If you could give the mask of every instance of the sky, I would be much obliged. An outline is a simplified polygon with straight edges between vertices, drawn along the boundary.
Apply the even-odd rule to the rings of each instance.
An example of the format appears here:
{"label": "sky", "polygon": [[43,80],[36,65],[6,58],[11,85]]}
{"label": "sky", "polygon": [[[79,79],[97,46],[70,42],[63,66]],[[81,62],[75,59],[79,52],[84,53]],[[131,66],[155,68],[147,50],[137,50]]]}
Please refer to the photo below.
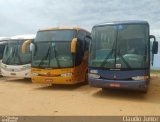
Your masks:
{"label": "sky", "polygon": [[[89,1],[83,0],[0,0],[0,36],[11,36],[23,34],[32,34],[36,33],[38,29],[42,28],[62,26],[78,26],[86,29],[90,31],[95,24],[119,20],[144,20],[148,21],[150,25],[151,33],[152,34],[156,35],[157,39],[160,35],[160,0],[87,0]],[[155,59],[155,66],[160,67],[160,63],[157,62],[160,60],[160,53]],[[160,42],[160,38],[158,39]]]}

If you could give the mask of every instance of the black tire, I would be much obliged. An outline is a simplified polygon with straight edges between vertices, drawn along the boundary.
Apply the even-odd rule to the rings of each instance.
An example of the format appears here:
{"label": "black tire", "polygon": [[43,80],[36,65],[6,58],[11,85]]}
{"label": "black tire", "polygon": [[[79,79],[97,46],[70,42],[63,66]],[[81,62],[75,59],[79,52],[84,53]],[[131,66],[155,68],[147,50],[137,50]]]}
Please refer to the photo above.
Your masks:
{"label": "black tire", "polygon": [[31,78],[24,78],[25,81],[31,81]]}
{"label": "black tire", "polygon": [[144,93],[142,94],[147,94],[148,90],[148,87],[140,92]]}
{"label": "black tire", "polygon": [[107,88],[102,88],[102,92],[106,92],[107,90]]}
{"label": "black tire", "polygon": [[85,83],[88,84],[88,71],[86,71],[85,78]]}

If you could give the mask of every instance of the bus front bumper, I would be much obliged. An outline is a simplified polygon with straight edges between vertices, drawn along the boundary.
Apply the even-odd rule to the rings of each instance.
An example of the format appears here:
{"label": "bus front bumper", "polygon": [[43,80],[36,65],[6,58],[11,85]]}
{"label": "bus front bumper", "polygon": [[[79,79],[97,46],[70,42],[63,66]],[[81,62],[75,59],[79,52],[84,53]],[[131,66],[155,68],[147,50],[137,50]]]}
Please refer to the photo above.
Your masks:
{"label": "bus front bumper", "polygon": [[1,67],[1,72],[2,76],[7,77],[12,77],[16,78],[14,77],[21,78],[30,78],[31,74],[31,69],[24,70],[16,72],[17,71],[7,71],[2,68]]}
{"label": "bus front bumper", "polygon": [[138,80],[140,81],[136,80],[111,80],[101,79],[97,79],[89,78],[88,81],[89,79],[89,84],[94,87],[103,88],[111,88],[126,89],[135,90],[142,91],[146,91],[147,89],[147,81],[143,80]]}
{"label": "bus front bumper", "polygon": [[31,76],[32,80],[33,83],[37,83],[48,84],[74,84],[79,83],[75,81],[72,77],[73,76],[64,77],[58,76],[54,77],[40,76]]}

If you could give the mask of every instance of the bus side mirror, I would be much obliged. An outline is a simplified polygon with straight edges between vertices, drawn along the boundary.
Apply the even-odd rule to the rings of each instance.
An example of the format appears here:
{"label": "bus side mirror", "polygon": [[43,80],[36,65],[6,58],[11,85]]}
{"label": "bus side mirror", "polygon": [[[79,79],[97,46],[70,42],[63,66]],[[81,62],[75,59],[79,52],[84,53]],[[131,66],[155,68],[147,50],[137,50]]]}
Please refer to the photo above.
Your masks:
{"label": "bus side mirror", "polygon": [[76,53],[76,50],[77,38],[74,38],[71,42],[71,52],[72,54]]}
{"label": "bus side mirror", "polygon": [[84,38],[87,38],[91,40],[92,39],[91,36],[88,35]]}
{"label": "bus side mirror", "polygon": [[158,43],[159,42],[155,41],[153,42],[152,51],[153,54],[158,54]]}
{"label": "bus side mirror", "polygon": [[157,54],[158,52],[158,41],[157,43],[156,39],[154,35],[150,35],[150,39],[154,38],[152,39],[154,39],[152,47],[152,52],[153,54]]}
{"label": "bus side mirror", "polygon": [[35,44],[34,43],[30,43],[30,52],[34,52],[32,51],[35,50]]}
{"label": "bus side mirror", "polygon": [[31,43],[31,40],[26,40],[22,45],[22,54],[25,54],[26,53],[26,49],[27,45]]}
{"label": "bus side mirror", "polygon": [[88,49],[89,49],[92,38],[91,37],[87,35],[85,38],[85,48]]}

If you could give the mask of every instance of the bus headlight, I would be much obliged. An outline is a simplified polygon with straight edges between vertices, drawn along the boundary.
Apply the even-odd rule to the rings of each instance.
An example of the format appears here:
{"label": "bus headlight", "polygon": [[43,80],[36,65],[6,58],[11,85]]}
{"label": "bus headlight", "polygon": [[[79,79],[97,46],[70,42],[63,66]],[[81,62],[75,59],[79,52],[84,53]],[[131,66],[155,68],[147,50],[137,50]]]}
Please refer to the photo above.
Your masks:
{"label": "bus headlight", "polygon": [[38,73],[32,72],[33,77],[34,76],[38,76]]}
{"label": "bus headlight", "polygon": [[132,77],[133,80],[146,80],[150,77],[146,76],[135,76],[137,77]]}
{"label": "bus headlight", "polygon": [[99,79],[100,77],[100,75],[96,74],[88,73],[88,77],[91,78]]}
{"label": "bus headlight", "polygon": [[7,66],[3,64],[1,64],[1,68],[6,69],[7,69]]}
{"label": "bus headlight", "polygon": [[68,77],[72,76],[72,73],[65,73],[60,75],[63,77]]}
{"label": "bus headlight", "polygon": [[31,68],[31,66],[29,65],[25,65],[27,66],[24,66],[20,69],[22,70],[26,70]]}

